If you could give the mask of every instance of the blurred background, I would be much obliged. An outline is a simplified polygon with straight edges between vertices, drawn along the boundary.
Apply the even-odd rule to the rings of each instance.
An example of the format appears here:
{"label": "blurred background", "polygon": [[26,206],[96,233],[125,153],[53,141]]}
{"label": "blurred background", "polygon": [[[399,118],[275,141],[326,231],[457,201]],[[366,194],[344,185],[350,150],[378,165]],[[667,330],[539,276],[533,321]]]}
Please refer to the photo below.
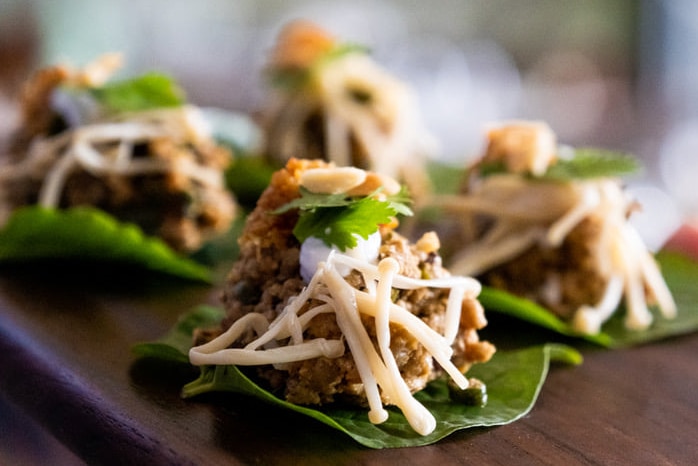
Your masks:
{"label": "blurred background", "polygon": [[284,22],[298,18],[312,19],[342,38],[369,46],[376,60],[417,90],[425,122],[442,144],[441,159],[461,165],[478,153],[482,143],[482,128],[487,122],[516,118],[546,120],[564,143],[630,151],[641,157],[646,167],[644,174],[631,182],[641,193],[651,192],[646,205],[658,204],[664,214],[698,217],[698,197],[692,184],[698,181],[698,49],[698,3],[688,0],[661,1],[657,0],[433,0],[429,1],[367,0],[304,1],[260,0],[91,0],[0,0],[0,132],[11,125],[16,91],[28,74],[39,66],[64,60],[80,66],[107,51],[123,51],[127,60],[126,75],[154,69],[170,73],[180,81],[193,103],[248,113],[259,108],[265,87],[259,75],[275,38]]}
{"label": "blurred background", "polygon": [[[644,206],[644,213],[632,218],[639,224],[650,247],[656,248],[681,219],[698,219],[698,19],[698,2],[691,0],[334,0],[330,1],[234,0],[0,0],[0,137],[11,129],[16,117],[16,97],[22,82],[38,67],[64,60],[81,66],[105,52],[122,51],[127,59],[124,76],[154,69],[172,74],[184,87],[192,103],[252,114],[260,106],[265,88],[260,73],[275,38],[284,22],[298,18],[312,19],[341,38],[370,46],[376,60],[416,89],[425,122],[442,143],[441,159],[461,166],[478,154],[482,143],[482,127],[487,123],[504,119],[521,118],[546,120],[564,143],[630,151],[642,159],[647,170],[629,183]],[[74,458],[9,406],[0,399],[0,451],[26,452],[15,464],[73,463]],[[20,424],[26,436],[13,434]]]}

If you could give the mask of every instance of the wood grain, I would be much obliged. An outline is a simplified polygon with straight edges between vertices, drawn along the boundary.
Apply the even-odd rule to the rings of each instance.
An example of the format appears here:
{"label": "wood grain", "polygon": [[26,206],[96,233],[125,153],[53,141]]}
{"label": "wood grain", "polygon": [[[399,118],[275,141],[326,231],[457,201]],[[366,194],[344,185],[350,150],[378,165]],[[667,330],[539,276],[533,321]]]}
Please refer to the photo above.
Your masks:
{"label": "wood grain", "polygon": [[[580,367],[553,366],[535,407],[525,418],[507,426],[461,431],[432,446],[372,451],[312,420],[268,407],[237,395],[213,395],[186,402],[179,397],[179,387],[195,375],[187,369],[133,358],[130,348],[136,342],[154,340],[170,328],[180,313],[197,304],[216,301],[217,291],[159,277],[150,278],[116,269],[99,280],[100,274],[75,270],[62,263],[46,267],[3,267],[0,272],[0,392],[86,462],[104,464],[329,464],[382,464],[387,461],[408,464],[622,464],[649,465],[692,464],[698,456],[698,335],[691,335],[630,349],[610,351],[582,345],[585,362]],[[487,336],[502,348],[555,339],[555,335],[492,315]]]}

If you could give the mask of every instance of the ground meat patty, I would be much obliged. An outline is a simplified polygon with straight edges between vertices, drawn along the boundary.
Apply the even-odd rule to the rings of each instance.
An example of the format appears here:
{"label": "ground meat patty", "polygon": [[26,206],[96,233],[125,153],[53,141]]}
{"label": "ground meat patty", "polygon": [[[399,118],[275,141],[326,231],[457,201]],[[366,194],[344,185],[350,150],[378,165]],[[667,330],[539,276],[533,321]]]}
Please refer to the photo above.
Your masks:
{"label": "ground meat patty", "polygon": [[[224,330],[242,316],[252,312],[263,313],[270,321],[281,312],[291,297],[296,296],[304,287],[299,264],[300,245],[291,232],[298,218],[295,210],[276,216],[268,213],[299,196],[299,174],[307,168],[325,166],[324,162],[292,159],[285,168],[274,175],[269,187],[262,195],[255,210],[250,214],[240,239],[240,257],[228,276],[223,295],[227,316],[223,323]],[[348,348],[344,355],[336,359],[320,358],[287,364],[284,371],[265,366],[258,369],[258,375],[289,401],[298,404],[321,404],[339,401],[363,405],[366,400],[358,372]],[[402,326],[390,324],[391,348],[403,377],[413,392],[419,390],[440,374],[440,368],[424,348]],[[434,252],[425,252],[390,228],[383,228],[379,260],[389,256],[395,258],[400,265],[400,274],[416,278],[437,278],[449,274],[442,266],[440,257]],[[463,372],[473,363],[488,360],[494,351],[492,344],[480,341],[476,332],[486,324],[482,308],[476,300],[466,300],[463,304],[460,332],[454,345],[455,354],[453,360]],[[423,288],[414,290],[393,290],[393,300],[420,318],[437,331],[442,331],[448,290]],[[317,315],[306,330],[305,338],[338,338],[341,334],[334,313]],[[362,275],[354,271],[345,279],[357,289],[364,289]],[[373,319],[362,315],[362,320],[372,340],[376,341]]]}

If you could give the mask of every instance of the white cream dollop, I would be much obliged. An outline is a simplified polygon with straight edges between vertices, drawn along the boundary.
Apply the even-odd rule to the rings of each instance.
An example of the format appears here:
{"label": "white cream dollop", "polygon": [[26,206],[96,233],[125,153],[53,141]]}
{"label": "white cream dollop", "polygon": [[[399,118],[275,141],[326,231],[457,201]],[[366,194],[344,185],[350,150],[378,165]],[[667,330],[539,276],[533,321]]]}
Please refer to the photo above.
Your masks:
{"label": "white cream dollop", "polygon": [[[329,247],[320,239],[316,237],[309,237],[302,243],[300,251],[300,269],[303,280],[308,284],[316,271],[319,263],[327,261],[330,254],[336,247]],[[343,251],[346,255],[371,264],[375,264],[378,258],[381,241],[381,234],[377,231],[365,239],[356,235],[357,241],[357,245],[353,248]],[[342,265],[337,267],[339,272],[343,277],[350,273],[351,268],[347,266]]]}

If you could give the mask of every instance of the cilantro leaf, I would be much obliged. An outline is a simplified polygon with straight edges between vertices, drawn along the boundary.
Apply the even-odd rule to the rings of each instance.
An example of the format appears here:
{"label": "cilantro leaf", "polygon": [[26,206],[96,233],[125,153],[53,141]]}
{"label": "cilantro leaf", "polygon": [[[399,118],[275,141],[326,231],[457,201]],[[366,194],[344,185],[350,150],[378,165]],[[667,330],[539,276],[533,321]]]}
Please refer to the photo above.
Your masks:
{"label": "cilantro leaf", "polygon": [[[574,148],[571,157],[560,157],[554,164],[550,165],[544,175],[532,178],[543,180],[564,182],[575,180],[608,177],[619,177],[635,173],[641,170],[641,164],[634,156],[625,153],[595,148]],[[485,178],[489,176],[508,173],[506,165],[501,161],[476,164],[472,169],[476,169],[478,176]]]}
{"label": "cilantro leaf", "polygon": [[91,95],[106,107],[115,112],[139,111],[156,108],[181,106],[184,102],[184,92],[170,77],[157,73],[147,73],[136,78],[108,83],[100,87],[90,89]]}
{"label": "cilantro leaf", "polygon": [[639,162],[636,158],[629,154],[622,153],[592,148],[576,148],[574,152],[574,156],[568,159],[560,158],[555,164],[551,165],[541,178],[550,180],[563,181],[578,179],[587,179],[603,177],[618,177],[638,172],[641,167]]}
{"label": "cilantro leaf", "polygon": [[365,239],[377,230],[377,225],[389,222],[396,213],[389,203],[366,197],[345,207],[329,207],[319,208],[312,212],[308,211],[302,212],[293,232],[300,242],[312,236],[319,238],[329,246],[334,245],[343,251],[357,245],[356,235]]}
{"label": "cilantro leaf", "polygon": [[332,194],[314,193],[300,186],[301,197],[295,199],[282,206],[274,211],[275,214],[281,214],[294,209],[299,209],[303,211],[313,211],[318,208],[335,207],[345,207],[352,203],[352,199],[343,193],[337,194]]}
{"label": "cilantro leaf", "polygon": [[321,239],[327,246],[334,246],[344,251],[357,245],[356,235],[365,239],[377,230],[378,225],[389,223],[395,215],[413,215],[407,204],[411,201],[403,188],[396,196],[390,196],[384,200],[373,197],[377,192],[365,197],[350,197],[343,193],[337,194],[313,193],[302,187],[300,189],[301,197],[295,199],[273,211],[272,214],[281,214],[294,209],[300,209],[299,219],[293,231],[295,237],[301,242],[312,236]]}
{"label": "cilantro leaf", "polygon": [[390,196],[385,200],[390,204],[391,208],[395,210],[396,214],[406,216],[412,216],[413,212],[409,206],[412,202],[406,187],[402,185],[400,192],[394,196]]}

